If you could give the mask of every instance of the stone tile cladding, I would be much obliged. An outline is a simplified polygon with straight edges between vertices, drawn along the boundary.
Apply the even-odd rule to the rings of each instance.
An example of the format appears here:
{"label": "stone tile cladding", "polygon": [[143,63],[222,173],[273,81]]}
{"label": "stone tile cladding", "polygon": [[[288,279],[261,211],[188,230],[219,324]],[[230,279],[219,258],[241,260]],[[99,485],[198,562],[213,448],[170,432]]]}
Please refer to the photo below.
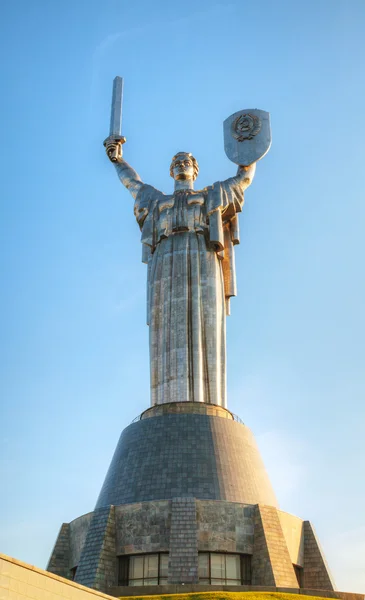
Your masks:
{"label": "stone tile cladding", "polygon": [[[320,589],[333,590],[334,586],[313,530],[309,523],[267,506],[255,506],[222,501],[198,500],[191,498],[177,498],[168,500],[146,502],[101,509],[81,517],[62,527],[48,566],[52,573],[70,578],[70,569],[78,565],[76,581],[102,591],[117,585],[117,557],[124,554],[128,555],[161,552],[170,552],[170,585],[183,583],[190,584],[196,583],[197,551],[227,552],[252,554],[252,584],[258,586],[268,586],[272,588],[298,588],[292,562],[304,567],[304,588],[309,589]],[[302,560],[300,550],[302,537],[304,549]],[[80,560],[75,564],[78,555]]]}
{"label": "stone tile cladding", "polygon": [[70,525],[65,523],[62,525],[53,550],[47,567],[47,571],[65,578],[70,578],[70,568],[69,564],[70,546]]}
{"label": "stone tile cladding", "polygon": [[157,417],[147,418],[132,424],[123,431],[109,469],[97,503],[96,508],[111,505],[129,504],[135,502],[190,496],[199,499],[224,500],[249,504],[261,503],[277,506],[277,502],[253,437],[249,429],[243,425],[227,418],[202,414],[163,414]]}
{"label": "stone tile cladding", "polygon": [[297,579],[295,573],[290,557],[286,541],[282,529],[277,510],[273,507],[269,506],[257,506],[255,518],[255,533],[252,566],[252,585],[265,585],[279,587],[294,588],[298,587]]}
{"label": "stone tile cladding", "polygon": [[117,561],[115,543],[115,526],[114,507],[107,507],[95,511],[89,527],[77,570],[75,580],[78,583],[97,590],[104,592],[111,586],[116,584],[117,574]]}
{"label": "stone tile cladding", "polygon": [[169,565],[169,576],[168,580],[169,584],[180,583],[198,583],[198,555],[197,532],[197,525],[196,504],[194,498],[174,498],[171,503],[172,512],[171,517],[170,542]]}
{"label": "stone tile cladding", "polygon": [[254,523],[253,518],[255,511],[254,506],[214,501],[197,501],[198,551],[213,551],[252,554],[253,550],[254,528]]}
{"label": "stone tile cladding", "polygon": [[266,536],[260,512],[259,507],[255,507],[254,526],[254,541],[252,561],[252,584],[255,586],[275,586],[275,581],[266,539]]}
{"label": "stone tile cladding", "polygon": [[92,512],[78,518],[74,520],[69,524],[70,530],[70,552],[69,563],[70,569],[76,567],[79,563],[82,550],[90,524],[93,516]]}
{"label": "stone tile cladding", "polygon": [[151,502],[139,503],[115,507],[116,537],[116,553],[119,555],[127,554],[160,552],[169,551],[171,515],[171,501],[155,501]]}
{"label": "stone tile cladding", "polygon": [[335,590],[335,585],[327,565],[322,551],[313,527],[309,521],[304,521],[304,577],[303,586],[307,588],[331,590]]}

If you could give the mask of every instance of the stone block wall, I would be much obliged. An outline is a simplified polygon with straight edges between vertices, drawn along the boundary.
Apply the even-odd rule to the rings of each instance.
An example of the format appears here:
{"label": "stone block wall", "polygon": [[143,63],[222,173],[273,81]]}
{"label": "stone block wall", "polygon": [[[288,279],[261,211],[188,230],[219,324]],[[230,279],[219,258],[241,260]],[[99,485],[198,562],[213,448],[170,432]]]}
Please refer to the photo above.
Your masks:
{"label": "stone block wall", "polygon": [[169,574],[168,581],[170,584],[179,583],[198,583],[198,555],[197,532],[197,520],[195,498],[174,498],[171,503],[171,518],[170,541],[169,564]]}
{"label": "stone block wall", "polygon": [[237,503],[231,503],[215,501],[203,501],[197,500],[198,547],[199,551],[215,551],[248,554],[252,554],[253,550],[254,528],[254,519],[255,507],[250,505],[244,505]]}
{"label": "stone block wall", "polygon": [[76,582],[94,589],[105,592],[111,585],[116,585],[117,579],[117,560],[115,542],[115,526],[114,507],[107,507],[95,511],[91,520],[84,545],[82,550],[79,564],[77,568],[75,579]]}
{"label": "stone block wall", "polygon": [[291,514],[279,510],[278,515],[288,549],[290,557],[292,563],[301,567],[304,567],[304,535],[303,520]]}
{"label": "stone block wall", "polygon": [[275,579],[270,558],[264,525],[261,517],[261,513],[257,505],[255,512],[254,521],[254,541],[252,561],[252,584],[255,586],[275,586]]}
{"label": "stone block wall", "polygon": [[334,586],[319,545],[310,523],[288,514],[269,506],[210,500],[200,500],[189,497],[178,497],[173,499],[138,503],[102,508],[62,526],[48,566],[48,571],[71,579],[71,570],[77,566],[76,581],[104,592],[118,583],[118,556],[164,552],[169,554],[169,585],[198,584],[198,552],[224,552],[252,555],[252,585],[280,588],[297,588],[298,584],[293,564],[303,568],[303,586],[307,589],[320,589],[333,590]]}
{"label": "stone block wall", "polygon": [[258,505],[256,508],[255,525],[255,541],[252,566],[253,578],[253,585],[266,585],[287,588],[297,588],[298,584],[294,569],[281,525],[277,510],[273,507],[269,506],[262,506]]}
{"label": "stone block wall", "polygon": [[304,560],[303,587],[310,589],[315,589],[334,590],[335,586],[331,575],[313,527],[309,521],[304,521],[303,527],[304,529]]}
{"label": "stone block wall", "polygon": [[116,551],[117,555],[142,553],[165,552],[169,552],[171,512],[171,501],[157,501],[155,502],[147,502],[115,507],[116,535]]}
{"label": "stone block wall", "polygon": [[71,576],[69,560],[70,556],[70,525],[66,523],[62,524],[62,525],[53,550],[47,566],[47,571],[65,578],[70,579]]}
{"label": "stone block wall", "polygon": [[94,513],[90,512],[70,522],[69,526],[70,548],[69,565],[70,569],[74,569],[79,564],[82,550],[86,539],[87,533],[89,529],[92,518]]}

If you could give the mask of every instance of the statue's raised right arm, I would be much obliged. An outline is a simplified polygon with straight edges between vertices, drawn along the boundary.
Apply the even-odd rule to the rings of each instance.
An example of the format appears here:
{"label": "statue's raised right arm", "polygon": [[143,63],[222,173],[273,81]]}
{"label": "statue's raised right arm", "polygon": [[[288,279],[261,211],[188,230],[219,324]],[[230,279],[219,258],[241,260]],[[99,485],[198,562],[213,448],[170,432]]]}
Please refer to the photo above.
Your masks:
{"label": "statue's raised right arm", "polygon": [[135,200],[142,186],[144,185],[140,177],[137,173],[122,157],[122,143],[118,141],[112,140],[106,144],[106,152],[109,159],[114,165],[116,169],[119,178],[122,183],[128,190]]}

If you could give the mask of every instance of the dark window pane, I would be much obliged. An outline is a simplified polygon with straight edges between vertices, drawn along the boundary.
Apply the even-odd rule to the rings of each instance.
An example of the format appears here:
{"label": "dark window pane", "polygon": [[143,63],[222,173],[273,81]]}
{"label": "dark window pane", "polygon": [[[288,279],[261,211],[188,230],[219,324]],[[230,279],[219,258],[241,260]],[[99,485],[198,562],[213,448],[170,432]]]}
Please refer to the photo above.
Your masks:
{"label": "dark window pane", "polygon": [[120,558],[119,556],[118,575],[118,585],[123,586],[129,585],[128,584],[128,575],[129,557],[127,556],[121,556]]}
{"label": "dark window pane", "polygon": [[241,558],[242,580],[242,584],[245,585],[250,585],[251,583],[251,555],[242,555]]}
{"label": "dark window pane", "polygon": [[303,568],[298,565],[293,564],[294,569],[298,583],[298,587],[302,587],[303,585]]}

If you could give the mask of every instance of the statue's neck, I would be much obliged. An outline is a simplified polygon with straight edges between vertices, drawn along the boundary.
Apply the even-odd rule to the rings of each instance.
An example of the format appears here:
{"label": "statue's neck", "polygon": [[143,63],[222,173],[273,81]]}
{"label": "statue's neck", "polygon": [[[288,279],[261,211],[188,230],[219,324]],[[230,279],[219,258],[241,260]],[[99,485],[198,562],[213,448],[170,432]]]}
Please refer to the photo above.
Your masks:
{"label": "statue's neck", "polygon": [[187,179],[189,180],[175,180],[175,185],[174,189],[175,191],[182,190],[193,190],[194,188],[194,184],[193,180]]}

